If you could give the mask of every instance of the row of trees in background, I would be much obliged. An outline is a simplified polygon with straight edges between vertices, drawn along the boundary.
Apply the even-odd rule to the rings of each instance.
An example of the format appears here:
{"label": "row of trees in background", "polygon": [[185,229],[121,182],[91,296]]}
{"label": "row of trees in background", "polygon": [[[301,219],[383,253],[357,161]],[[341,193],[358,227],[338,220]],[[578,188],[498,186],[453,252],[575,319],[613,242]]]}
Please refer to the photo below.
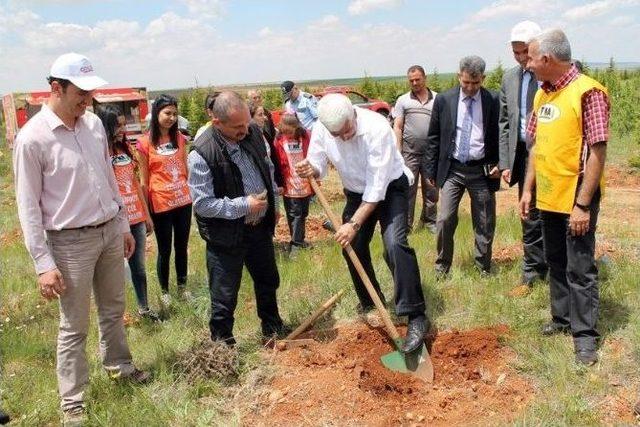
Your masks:
{"label": "row of trees in background", "polygon": [[[611,128],[613,134],[622,137],[629,137],[640,144],[640,70],[617,70],[615,64],[612,59],[608,68],[591,70],[586,66],[583,71],[603,84],[608,89],[612,105]],[[382,80],[366,75],[355,85],[354,89],[369,97],[384,100],[392,105],[398,96],[408,91],[409,87],[406,79],[388,80]],[[214,88],[200,88],[182,92],[179,98],[179,105],[180,113],[190,121],[190,130],[192,134],[203,124],[208,120],[204,108],[204,104],[207,93],[212,92]],[[433,70],[427,77],[428,86],[439,93],[458,84],[457,76],[451,73],[443,75],[439,74],[437,70]],[[262,88],[264,106],[271,110],[277,110],[282,108],[283,102],[282,94],[279,87]],[[503,65],[499,65],[488,73],[484,82],[484,86],[492,90],[499,91],[504,70]],[[303,86],[303,91],[312,92],[322,88],[319,86],[315,87]],[[636,160],[636,167],[640,167],[640,160]]]}

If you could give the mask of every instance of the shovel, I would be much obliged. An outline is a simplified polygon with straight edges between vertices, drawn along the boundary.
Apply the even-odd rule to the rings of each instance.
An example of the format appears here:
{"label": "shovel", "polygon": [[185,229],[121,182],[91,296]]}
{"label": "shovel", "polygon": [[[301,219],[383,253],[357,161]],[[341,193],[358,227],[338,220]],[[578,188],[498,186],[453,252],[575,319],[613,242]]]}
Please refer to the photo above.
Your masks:
{"label": "shovel", "polygon": [[[386,354],[381,357],[381,362],[386,368],[396,372],[409,374],[427,383],[432,383],[434,378],[434,374],[432,362],[424,342],[421,348],[411,353],[404,353],[401,351],[404,341],[400,336],[388,313],[355,252],[350,244],[344,248],[359,274],[383,321],[387,332],[396,347],[396,351],[391,352]],[[326,214],[337,229],[342,223],[340,218],[336,217],[331,209],[328,201],[314,178],[309,178],[309,181],[321,204]]]}

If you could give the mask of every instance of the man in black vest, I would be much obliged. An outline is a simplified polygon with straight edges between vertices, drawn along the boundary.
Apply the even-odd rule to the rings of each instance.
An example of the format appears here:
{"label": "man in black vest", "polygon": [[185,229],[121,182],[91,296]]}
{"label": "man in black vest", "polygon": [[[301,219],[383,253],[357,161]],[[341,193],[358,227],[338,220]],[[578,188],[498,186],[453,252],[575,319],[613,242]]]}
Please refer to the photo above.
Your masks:
{"label": "man in black vest", "polygon": [[279,285],[279,278],[272,239],[277,217],[277,191],[273,178],[273,165],[269,159],[260,129],[250,123],[249,109],[239,94],[226,90],[217,97],[212,109],[212,125],[194,143],[188,158],[189,168],[189,185],[193,201],[194,211],[200,234],[206,242],[206,254],[211,300],[211,317],[209,322],[212,340],[221,340],[230,345],[236,344],[233,334],[234,314],[243,266],[246,266],[254,282],[258,315],[262,322],[262,333],[266,337],[283,332],[283,324],[278,311],[276,292]]}

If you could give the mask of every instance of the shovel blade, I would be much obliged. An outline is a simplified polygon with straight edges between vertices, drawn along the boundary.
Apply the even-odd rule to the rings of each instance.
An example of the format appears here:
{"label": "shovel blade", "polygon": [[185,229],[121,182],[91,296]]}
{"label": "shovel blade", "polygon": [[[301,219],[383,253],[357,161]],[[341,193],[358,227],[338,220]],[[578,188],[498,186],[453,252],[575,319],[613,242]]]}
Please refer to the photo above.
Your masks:
{"label": "shovel blade", "polygon": [[421,348],[411,353],[405,353],[398,351],[394,351],[386,354],[381,357],[381,362],[386,368],[396,372],[409,374],[427,383],[432,383],[434,378],[434,374],[432,362],[426,346],[423,344]]}

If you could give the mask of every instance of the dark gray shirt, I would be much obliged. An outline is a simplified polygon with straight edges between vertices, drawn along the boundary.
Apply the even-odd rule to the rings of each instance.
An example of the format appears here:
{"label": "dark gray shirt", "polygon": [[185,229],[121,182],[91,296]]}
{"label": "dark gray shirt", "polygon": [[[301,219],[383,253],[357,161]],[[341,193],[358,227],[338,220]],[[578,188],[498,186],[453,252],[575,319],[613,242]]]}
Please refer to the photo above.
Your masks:
{"label": "dark gray shirt", "polygon": [[404,118],[404,123],[402,135],[402,153],[410,153],[421,154],[425,152],[427,138],[434,100],[437,93],[427,88],[429,95],[427,101],[423,103],[411,92],[406,93],[397,99],[394,109],[394,114],[396,118]]}

